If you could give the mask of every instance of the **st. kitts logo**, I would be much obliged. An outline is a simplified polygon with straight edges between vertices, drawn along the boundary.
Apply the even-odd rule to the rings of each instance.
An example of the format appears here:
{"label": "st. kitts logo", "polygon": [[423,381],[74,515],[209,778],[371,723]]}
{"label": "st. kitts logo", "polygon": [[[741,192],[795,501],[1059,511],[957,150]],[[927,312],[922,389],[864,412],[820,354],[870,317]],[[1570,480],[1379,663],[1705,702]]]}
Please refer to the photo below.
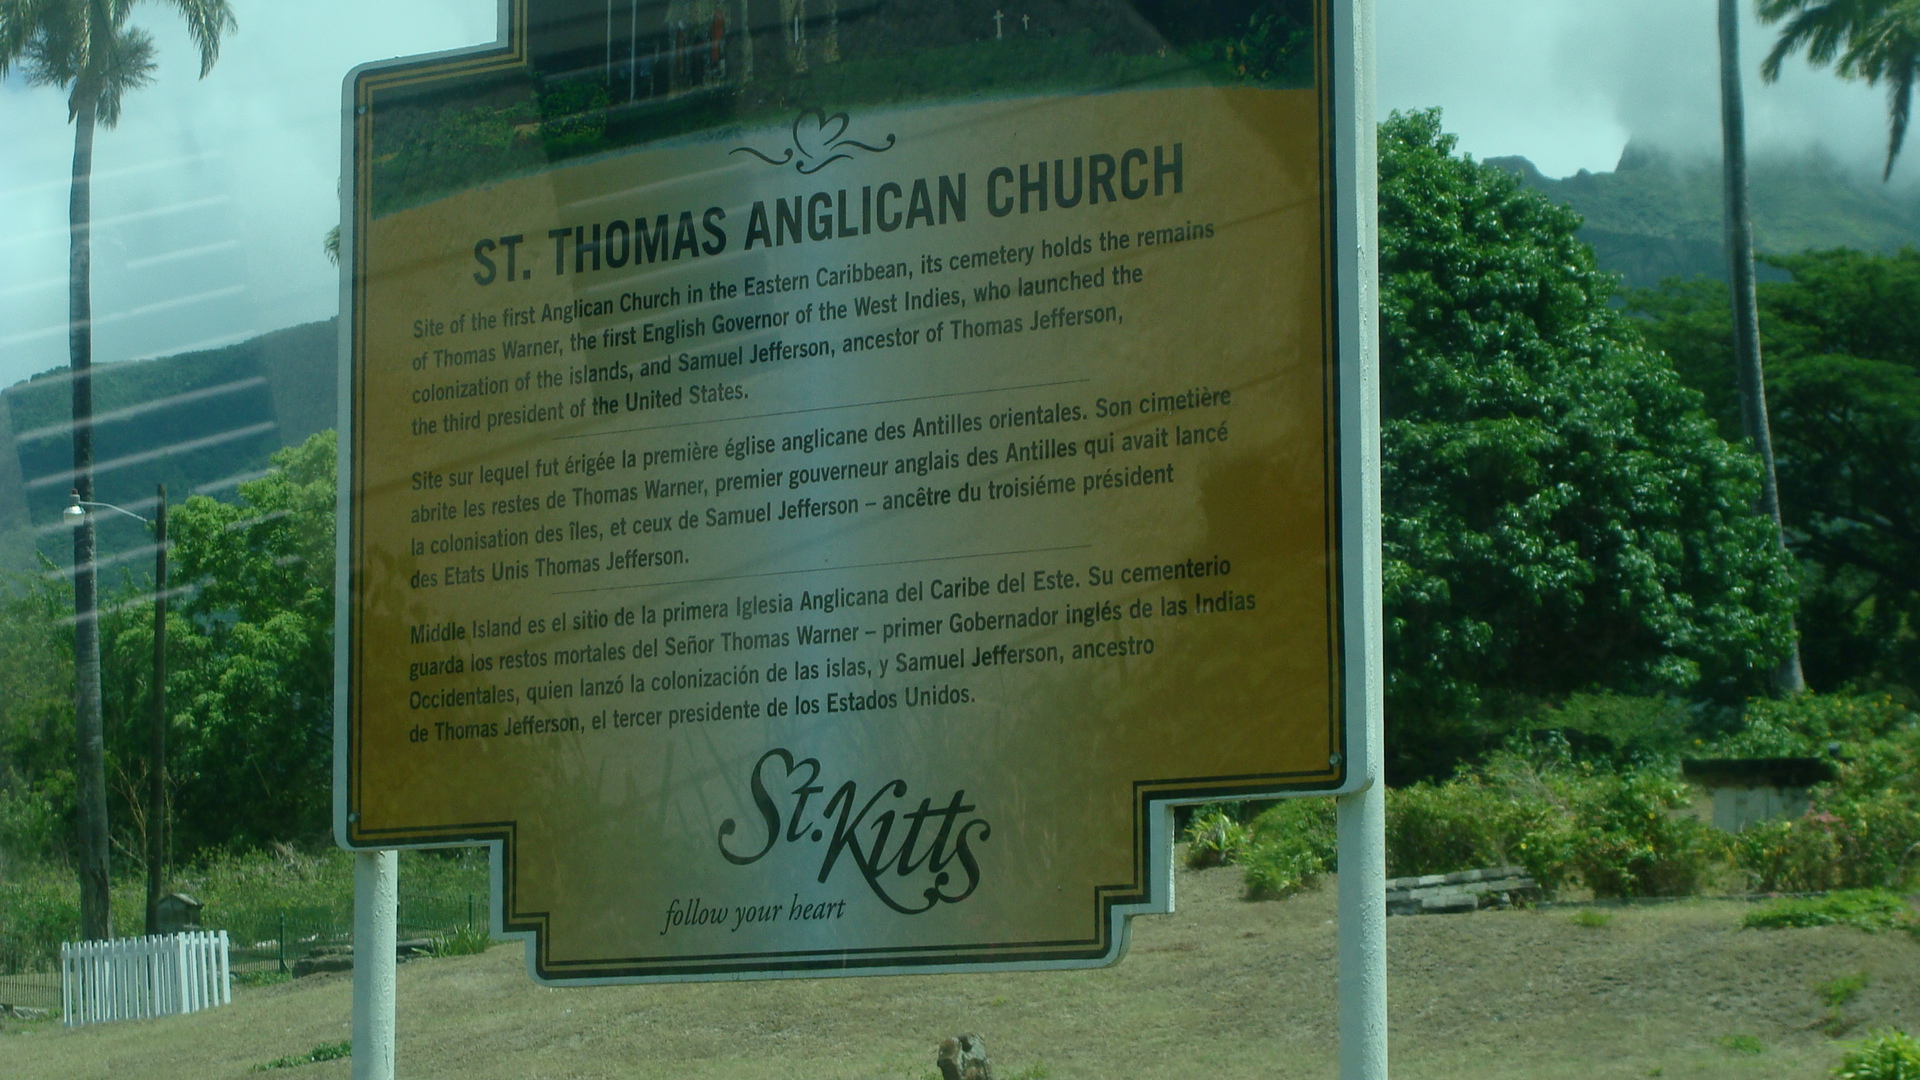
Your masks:
{"label": "st. kitts logo", "polygon": [[[797,760],[787,749],[771,749],[758,760],[749,777],[750,792],[762,820],[750,840],[731,817],[720,824],[717,840],[720,852],[732,864],[744,866],[760,861],[780,843],[820,845],[822,853],[818,881],[825,884],[845,857],[881,901],[902,914],[920,914],[942,903],[957,903],[971,896],[980,883],[980,866],[973,845],[991,837],[991,825],[966,800],[965,789],[957,790],[937,809],[931,797],[919,799],[916,808],[905,781],[894,778],[863,798],[857,782],[847,779],[822,803],[817,800],[828,788],[818,783],[823,768],[816,758]],[[759,844],[751,853],[741,854],[742,839]]]}

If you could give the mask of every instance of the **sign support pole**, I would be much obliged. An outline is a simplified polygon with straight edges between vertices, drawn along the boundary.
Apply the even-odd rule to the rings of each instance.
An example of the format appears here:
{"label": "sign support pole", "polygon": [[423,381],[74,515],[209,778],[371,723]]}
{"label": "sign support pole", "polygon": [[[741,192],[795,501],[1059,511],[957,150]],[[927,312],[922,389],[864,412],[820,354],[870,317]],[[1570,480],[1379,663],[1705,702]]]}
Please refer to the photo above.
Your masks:
{"label": "sign support pole", "polygon": [[1384,785],[1377,779],[1365,789],[1337,798],[1339,942],[1338,946],[1339,1052],[1341,1080],[1384,1080],[1388,1078],[1384,846]]}
{"label": "sign support pole", "polygon": [[1337,253],[1341,281],[1354,284],[1343,300],[1342,322],[1357,329],[1350,354],[1341,360],[1358,366],[1356,399],[1345,403],[1344,428],[1355,436],[1358,453],[1344,468],[1359,468],[1359,500],[1346,524],[1359,538],[1358,640],[1348,644],[1360,678],[1350,685],[1349,722],[1367,729],[1357,744],[1367,748],[1367,760],[1349,763],[1367,786],[1337,798],[1339,1069],[1340,1080],[1387,1080],[1389,1074],[1386,977],[1385,828],[1380,471],[1377,168],[1374,32],[1374,0],[1353,0],[1336,8],[1336,17],[1352,20],[1336,30],[1344,48],[1351,48],[1350,106],[1337,110],[1339,158],[1351,172],[1352,206],[1344,223],[1351,227],[1352,247]]}
{"label": "sign support pole", "polygon": [[354,857],[355,873],[354,950],[352,1014],[352,1080],[393,1080],[395,1073],[395,996],[397,924],[397,851],[391,850],[357,852]]}

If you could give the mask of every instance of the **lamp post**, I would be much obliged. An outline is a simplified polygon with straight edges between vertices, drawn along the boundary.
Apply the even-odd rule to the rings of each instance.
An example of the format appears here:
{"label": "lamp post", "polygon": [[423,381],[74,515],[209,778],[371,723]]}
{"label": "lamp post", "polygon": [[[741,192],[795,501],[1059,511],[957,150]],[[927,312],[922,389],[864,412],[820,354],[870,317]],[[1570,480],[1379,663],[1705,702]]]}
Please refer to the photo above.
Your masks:
{"label": "lamp post", "polygon": [[150,760],[148,794],[146,934],[160,934],[158,902],[162,894],[167,847],[167,822],[164,779],[166,755],[165,662],[166,612],[168,588],[166,487],[162,484],[157,486],[155,513],[153,520],[111,504],[80,499],[77,489],[63,515],[76,525],[88,516],[89,508],[112,510],[154,527],[156,538],[150,732]]}

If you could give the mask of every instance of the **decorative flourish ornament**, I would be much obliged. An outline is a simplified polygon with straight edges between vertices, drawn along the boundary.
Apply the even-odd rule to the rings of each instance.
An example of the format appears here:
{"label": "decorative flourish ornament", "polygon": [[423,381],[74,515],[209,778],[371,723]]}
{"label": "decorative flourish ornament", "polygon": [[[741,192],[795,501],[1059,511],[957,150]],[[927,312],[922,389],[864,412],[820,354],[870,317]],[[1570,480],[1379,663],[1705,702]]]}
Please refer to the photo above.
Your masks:
{"label": "decorative flourish ornament", "polygon": [[896,136],[890,133],[886,137],[884,145],[870,145],[845,136],[850,122],[848,114],[839,112],[828,117],[821,108],[804,110],[796,116],[791,128],[793,145],[785,148],[779,158],[750,147],[737,147],[729,153],[748,153],[771,165],[782,166],[791,163],[801,174],[811,174],[838,160],[853,157],[851,150],[855,149],[875,153],[885,152],[895,146]]}

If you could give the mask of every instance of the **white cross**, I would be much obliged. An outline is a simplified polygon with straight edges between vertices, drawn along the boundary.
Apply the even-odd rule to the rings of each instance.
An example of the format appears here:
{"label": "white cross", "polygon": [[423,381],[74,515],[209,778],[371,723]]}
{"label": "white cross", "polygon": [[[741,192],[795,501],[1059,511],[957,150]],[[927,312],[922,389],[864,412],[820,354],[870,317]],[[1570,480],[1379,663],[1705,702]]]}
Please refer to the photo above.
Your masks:
{"label": "white cross", "polygon": [[996,28],[996,40],[1000,40],[1003,36],[1002,29],[1002,21],[1004,17],[1002,11],[996,10],[994,17]]}
{"label": "white cross", "polygon": [[1022,14],[1022,25],[1023,31],[1030,29],[1029,24],[1030,16],[1026,14]]}

